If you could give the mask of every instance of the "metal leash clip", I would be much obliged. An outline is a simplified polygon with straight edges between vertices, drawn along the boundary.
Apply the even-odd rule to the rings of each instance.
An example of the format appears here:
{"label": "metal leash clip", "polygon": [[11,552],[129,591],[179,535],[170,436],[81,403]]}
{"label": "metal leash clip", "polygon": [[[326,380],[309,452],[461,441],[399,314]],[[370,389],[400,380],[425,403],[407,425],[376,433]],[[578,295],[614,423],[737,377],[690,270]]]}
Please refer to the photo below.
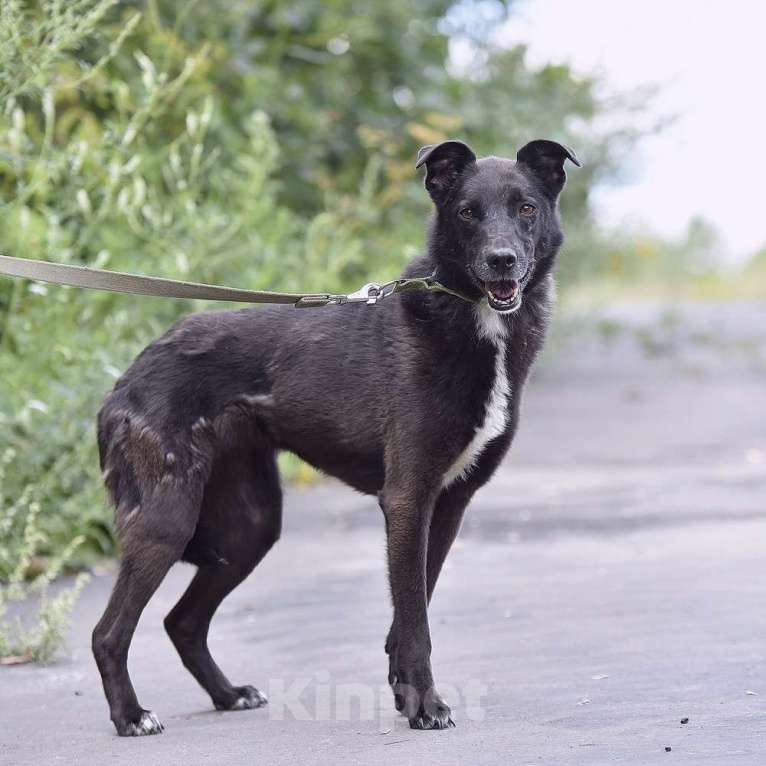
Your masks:
{"label": "metal leash clip", "polygon": [[337,294],[319,294],[302,296],[294,305],[299,308],[320,307],[330,305],[342,305],[350,303],[364,303],[368,305],[374,305],[382,299],[391,295],[395,292],[397,287],[403,280],[393,280],[386,283],[367,283],[358,290],[347,295]]}
{"label": "metal leash clip", "polygon": [[398,280],[394,280],[385,284],[372,283],[368,283],[364,285],[358,290],[345,296],[345,302],[352,303],[365,303],[368,305],[374,305],[380,300],[392,294],[397,284]]}

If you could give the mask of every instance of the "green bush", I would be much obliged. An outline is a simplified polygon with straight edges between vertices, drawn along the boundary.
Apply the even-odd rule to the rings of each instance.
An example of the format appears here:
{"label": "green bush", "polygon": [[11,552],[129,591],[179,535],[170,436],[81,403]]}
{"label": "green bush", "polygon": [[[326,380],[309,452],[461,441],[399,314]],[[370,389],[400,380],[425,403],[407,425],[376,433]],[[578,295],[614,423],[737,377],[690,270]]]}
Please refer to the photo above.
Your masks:
{"label": "green bush", "polygon": [[[25,204],[21,194],[0,213],[0,231],[5,242],[14,241],[13,252],[44,259],[91,263],[103,267],[217,281],[254,282],[268,272],[278,251],[295,252],[292,215],[275,205],[267,186],[268,169],[276,148],[264,115],[255,115],[248,127],[249,145],[234,157],[202,157],[204,123],[210,111],[190,114],[189,124],[162,156],[143,147],[140,130],[133,139],[129,159],[124,150],[134,122],[129,118],[83,152],[76,139],[48,150],[49,156],[18,178],[19,186],[35,183],[35,207]],[[189,306],[170,301],[134,299],[14,282],[8,298],[9,311],[2,335],[0,409],[3,444],[14,447],[25,459],[6,483],[5,492],[15,497],[27,483],[36,485],[46,510],[46,523],[56,538],[80,532],[106,553],[112,543],[101,505],[92,421],[101,397],[140,346]],[[161,95],[146,94],[155,104],[176,82],[153,84]],[[15,107],[16,122],[21,127],[20,107]],[[231,194],[232,205],[224,208],[225,195]],[[212,243],[226,250],[210,253]],[[243,259],[245,252],[258,253],[257,257]]]}

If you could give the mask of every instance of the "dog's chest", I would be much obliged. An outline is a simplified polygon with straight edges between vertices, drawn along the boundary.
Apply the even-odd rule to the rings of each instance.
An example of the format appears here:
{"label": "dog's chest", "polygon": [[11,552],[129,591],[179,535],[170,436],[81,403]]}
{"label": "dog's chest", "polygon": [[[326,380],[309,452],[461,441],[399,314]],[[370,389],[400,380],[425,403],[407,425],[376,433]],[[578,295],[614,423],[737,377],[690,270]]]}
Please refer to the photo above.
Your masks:
{"label": "dog's chest", "polygon": [[445,473],[442,482],[444,488],[456,480],[466,477],[475,466],[484,450],[491,441],[503,434],[507,426],[509,405],[510,387],[506,364],[507,342],[507,326],[500,316],[484,305],[480,305],[476,310],[477,331],[480,336],[489,339],[495,347],[493,379],[485,407],[483,421],[476,429],[471,439]]}

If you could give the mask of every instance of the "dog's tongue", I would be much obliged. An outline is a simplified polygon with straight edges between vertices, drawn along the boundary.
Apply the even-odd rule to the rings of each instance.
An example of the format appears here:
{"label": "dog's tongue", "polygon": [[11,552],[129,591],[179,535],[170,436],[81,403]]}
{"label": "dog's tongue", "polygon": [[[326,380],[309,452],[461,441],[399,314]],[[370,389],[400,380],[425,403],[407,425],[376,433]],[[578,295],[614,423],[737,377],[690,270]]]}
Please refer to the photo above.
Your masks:
{"label": "dog's tongue", "polygon": [[514,297],[518,288],[518,282],[514,280],[487,282],[487,288],[498,300],[507,300]]}

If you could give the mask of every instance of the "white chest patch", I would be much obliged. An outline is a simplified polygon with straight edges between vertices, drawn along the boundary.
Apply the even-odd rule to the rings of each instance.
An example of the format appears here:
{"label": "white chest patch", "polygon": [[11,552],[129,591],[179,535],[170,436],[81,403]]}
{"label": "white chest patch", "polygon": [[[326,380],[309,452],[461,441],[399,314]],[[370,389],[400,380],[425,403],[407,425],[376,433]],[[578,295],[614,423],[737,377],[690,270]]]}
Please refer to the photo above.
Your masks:
{"label": "white chest patch", "polygon": [[444,488],[457,479],[466,477],[476,464],[481,454],[489,443],[503,433],[507,424],[510,387],[506,369],[506,339],[507,327],[500,315],[495,312],[484,301],[478,305],[476,310],[477,332],[479,336],[490,340],[496,348],[494,371],[494,378],[486,405],[483,422],[476,430],[471,440],[444,475],[442,482]]}

